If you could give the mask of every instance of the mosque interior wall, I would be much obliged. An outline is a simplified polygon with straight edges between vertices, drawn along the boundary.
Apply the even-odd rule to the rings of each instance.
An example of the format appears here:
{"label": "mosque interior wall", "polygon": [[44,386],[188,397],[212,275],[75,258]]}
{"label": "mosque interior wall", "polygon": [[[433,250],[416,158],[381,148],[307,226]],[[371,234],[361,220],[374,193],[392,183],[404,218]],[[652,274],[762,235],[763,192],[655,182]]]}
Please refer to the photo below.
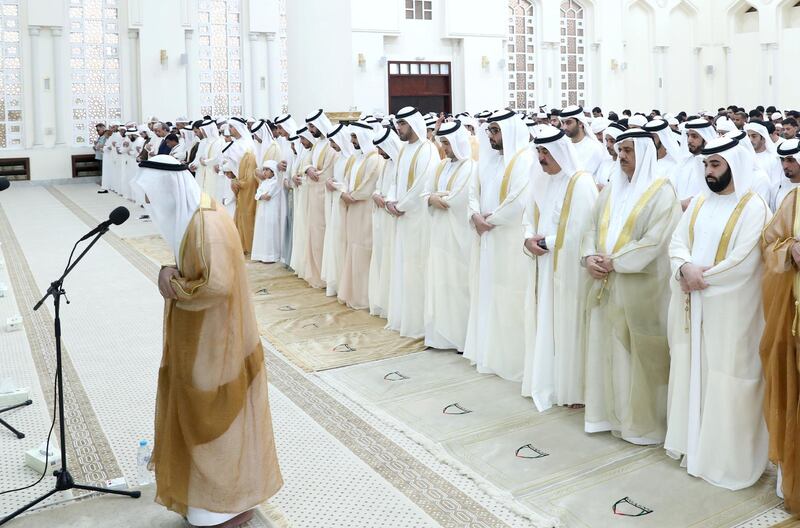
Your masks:
{"label": "mosque interior wall", "polygon": [[[432,0],[431,20],[408,20],[405,15],[405,0],[290,0],[285,2],[287,46],[288,102],[279,98],[281,78],[276,59],[280,0],[241,0],[240,34],[228,44],[239,47],[242,73],[238,107],[246,115],[273,116],[285,110],[301,116],[320,106],[333,111],[374,112],[388,107],[388,62],[402,59],[451,62],[453,111],[475,111],[509,105],[508,0]],[[584,106],[619,110],[710,110],[733,102],[746,107],[774,104],[784,108],[799,108],[796,86],[800,81],[796,50],[800,48],[800,7],[798,0],[572,0],[583,8]],[[166,118],[201,115],[197,0],[116,0],[119,13],[119,119],[142,121],[152,115]],[[66,178],[70,155],[90,150],[73,142],[69,0],[19,0],[23,137],[17,148],[0,149],[0,157],[31,157],[32,179]],[[561,106],[561,11],[556,0],[523,0],[531,8],[535,105]]]}

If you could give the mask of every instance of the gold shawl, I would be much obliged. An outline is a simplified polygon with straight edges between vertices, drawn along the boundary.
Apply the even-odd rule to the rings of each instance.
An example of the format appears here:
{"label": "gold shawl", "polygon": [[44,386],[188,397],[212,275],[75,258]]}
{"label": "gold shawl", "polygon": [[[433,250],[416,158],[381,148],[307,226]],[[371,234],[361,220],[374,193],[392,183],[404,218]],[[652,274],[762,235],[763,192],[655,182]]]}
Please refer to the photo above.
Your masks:
{"label": "gold shawl", "polygon": [[155,441],[151,465],[156,475],[156,501],[184,516],[189,506],[220,513],[238,513],[252,508],[266,500],[280,489],[282,481],[274,444],[262,347],[252,304],[242,251],[235,227],[228,214],[205,196],[184,234],[179,259],[182,276],[171,281],[179,299],[166,301],[165,309],[163,356],[158,378],[155,421]]}
{"label": "gold shawl", "polygon": [[800,194],[795,188],[784,200],[775,215],[762,233],[762,253],[765,265],[762,289],[765,325],[760,346],[760,353],[765,379],[764,412],[770,439],[769,456],[772,461],[782,467],[782,486],[786,507],[794,513],[800,512],[800,459],[798,455],[798,421],[800,417],[798,376],[800,369],[797,337],[792,333],[799,299],[794,289],[799,274],[791,254],[791,247],[800,235]]}

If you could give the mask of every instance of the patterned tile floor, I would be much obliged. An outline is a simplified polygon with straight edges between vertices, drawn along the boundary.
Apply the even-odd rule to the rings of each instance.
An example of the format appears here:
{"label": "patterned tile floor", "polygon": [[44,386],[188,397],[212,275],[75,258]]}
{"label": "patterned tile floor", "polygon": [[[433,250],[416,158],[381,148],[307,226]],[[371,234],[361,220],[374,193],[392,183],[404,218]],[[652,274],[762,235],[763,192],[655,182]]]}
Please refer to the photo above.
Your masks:
{"label": "patterned tile floor", "polygon": [[[271,400],[278,450],[287,486],[271,501],[280,507],[293,526],[326,527],[532,526],[528,522],[479,489],[476,484],[402,434],[325,385],[317,376],[302,373],[270,349],[267,356],[271,382]],[[162,302],[153,283],[155,266],[129,248],[123,238],[156,233],[153,224],[137,220],[141,210],[131,206],[131,219],[102,240],[66,283],[71,305],[64,307],[64,345],[71,369],[64,376],[71,389],[67,420],[75,463],[89,480],[122,474],[133,486],[136,482],[135,451],[138,438],[152,438],[152,413],[155,390],[155,374],[160,356]],[[14,286],[0,301],[0,323],[17,312],[26,316],[26,327],[20,332],[0,332],[0,378],[11,377],[18,385],[30,388],[35,404],[4,416],[29,434],[20,441],[0,429],[0,490],[33,482],[37,475],[22,465],[22,452],[43,442],[52,416],[47,403],[51,398],[49,336],[52,313],[30,312],[31,299],[58,275],[73,242],[118,205],[131,205],[113,194],[97,195],[95,185],[82,184],[47,187],[18,184],[0,195],[0,244],[6,264],[0,267],[0,281]],[[7,512],[49,488],[49,479],[30,491],[0,496],[0,512]],[[741,527],[768,527],[788,517],[778,508]]]}

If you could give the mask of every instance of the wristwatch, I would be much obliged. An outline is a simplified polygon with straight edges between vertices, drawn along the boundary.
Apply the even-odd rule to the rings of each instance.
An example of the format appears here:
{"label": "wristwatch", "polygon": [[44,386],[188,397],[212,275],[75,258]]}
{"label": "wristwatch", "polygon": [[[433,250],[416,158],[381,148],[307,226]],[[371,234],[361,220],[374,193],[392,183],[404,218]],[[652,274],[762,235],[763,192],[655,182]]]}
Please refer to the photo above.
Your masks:
{"label": "wristwatch", "polygon": [[548,250],[548,248],[546,244],[546,240],[544,238],[537,240],[537,246],[546,251]]}

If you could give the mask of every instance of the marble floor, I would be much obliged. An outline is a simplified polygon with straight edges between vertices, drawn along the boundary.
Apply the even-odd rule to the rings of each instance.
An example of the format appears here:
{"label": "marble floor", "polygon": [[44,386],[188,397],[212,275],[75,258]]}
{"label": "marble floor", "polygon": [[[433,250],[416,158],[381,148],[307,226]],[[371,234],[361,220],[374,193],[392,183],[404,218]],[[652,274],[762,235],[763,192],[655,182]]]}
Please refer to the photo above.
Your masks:
{"label": "marble floor", "polygon": [[[123,476],[130,486],[137,486],[136,450],[139,439],[152,440],[156,375],[161,352],[162,301],[154,282],[159,267],[125,242],[126,238],[156,234],[153,224],[137,219],[141,211],[113,194],[98,195],[96,184],[83,183],[49,186],[17,183],[0,195],[0,282],[9,286],[0,303],[0,376],[28,389],[35,404],[2,416],[28,435],[20,441],[0,428],[0,491],[33,483],[38,475],[23,465],[24,452],[43,443],[52,419],[53,371],[52,305],[35,312],[30,309],[50,282],[60,274],[73,242],[107,216],[114,207],[123,204],[132,208],[131,220],[111,230],[71,274],[65,286],[71,303],[62,309],[67,442],[71,471],[83,482],[100,483]],[[302,527],[502,527],[547,526],[555,523],[533,513],[523,504],[492,490],[419,441],[330,384],[326,376],[300,371],[265,341],[271,404],[280,461],[286,485],[269,503],[281,516],[283,525]],[[25,491],[0,495],[0,513],[10,512],[50,488],[53,479],[49,478]],[[24,517],[27,525],[62,504],[70,504],[79,499],[70,492],[61,492]],[[738,526],[743,528],[772,526],[790,517],[778,506]],[[5,332],[5,321],[16,314],[23,317],[22,330]],[[112,518],[93,518],[84,526],[118,526]]]}

